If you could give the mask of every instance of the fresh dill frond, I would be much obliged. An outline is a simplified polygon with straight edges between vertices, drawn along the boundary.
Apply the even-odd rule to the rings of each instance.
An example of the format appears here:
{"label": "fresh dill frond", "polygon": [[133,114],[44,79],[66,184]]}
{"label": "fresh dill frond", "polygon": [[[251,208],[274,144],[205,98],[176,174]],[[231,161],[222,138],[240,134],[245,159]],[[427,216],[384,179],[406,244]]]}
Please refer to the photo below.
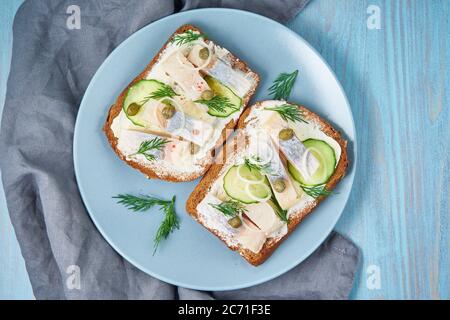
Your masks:
{"label": "fresh dill frond", "polygon": [[139,148],[137,152],[131,155],[142,154],[148,161],[152,161],[156,160],[156,158],[154,154],[148,152],[156,150],[159,151],[170,141],[166,139],[158,137],[152,138],[154,139],[144,141],[141,143]]}
{"label": "fresh dill frond", "polygon": [[225,201],[220,204],[208,204],[212,207],[216,209],[228,217],[234,217],[238,215],[240,213],[246,212],[246,210],[243,205],[239,202],[232,200],[228,200],[226,201]]}
{"label": "fresh dill frond", "polygon": [[144,98],[140,103],[141,105],[145,104],[148,100],[153,99],[158,100],[164,98],[173,98],[173,97],[178,95],[173,89],[173,88],[166,84],[161,84],[161,87]]}
{"label": "fresh dill frond", "polygon": [[220,113],[221,113],[225,112],[227,108],[235,108],[234,104],[230,102],[229,98],[222,96],[217,95],[215,96],[209,100],[203,99],[195,100],[194,102],[203,104],[207,106],[210,111],[214,111]]}
{"label": "fresh dill frond", "polygon": [[271,175],[273,172],[270,162],[266,162],[266,164],[259,156],[253,155],[252,156],[246,157],[244,160],[244,164],[248,167],[250,171],[253,169],[257,170],[263,174]]}
{"label": "fresh dill frond", "polygon": [[156,205],[164,205],[168,202],[155,197],[141,195],[143,196],[136,196],[129,194],[120,194],[112,198],[119,199],[116,203],[124,205],[126,208],[136,212],[141,212],[146,211],[150,209]]}
{"label": "fresh dill frond", "polygon": [[276,79],[273,84],[269,89],[269,94],[273,95],[275,100],[288,100],[289,97],[295,82],[298,74],[298,70],[293,71],[295,72],[289,73],[281,73]]}
{"label": "fresh dill frond", "polygon": [[288,221],[287,213],[288,211],[281,208],[278,202],[273,193],[272,194],[271,201],[273,202],[274,206],[274,210],[277,215],[280,219],[281,220],[285,222],[289,222]]}
{"label": "fresh dill frond", "polygon": [[175,229],[179,229],[179,220],[176,214],[174,205],[175,201],[175,196],[173,196],[172,200],[167,202],[162,206],[160,208],[165,215],[164,219],[161,224],[157,231],[156,235],[154,239],[154,255],[161,241],[167,238]]}
{"label": "fresh dill frond", "polygon": [[289,120],[293,122],[300,122],[309,123],[305,120],[304,119],[304,115],[302,111],[297,106],[288,104],[282,104],[284,105],[273,107],[266,107],[263,109],[277,112],[282,118],[283,120],[287,121]]}
{"label": "fresh dill frond", "polygon": [[176,34],[173,38],[171,42],[179,46],[195,41],[202,37],[205,38],[205,35],[200,33],[195,33],[191,30],[188,30],[184,33],[180,34]]}
{"label": "fresh dill frond", "polygon": [[155,206],[159,206],[160,210],[164,213],[164,218],[161,224],[156,233],[154,240],[154,254],[158,246],[162,240],[167,238],[175,229],[179,229],[179,220],[176,214],[174,205],[175,201],[175,196],[172,197],[172,200],[165,200],[158,198],[144,195],[136,196],[129,194],[120,194],[112,198],[119,199],[116,203],[124,205],[127,208],[135,212],[141,212],[149,210]]}
{"label": "fresh dill frond", "polygon": [[329,196],[332,192],[326,189],[326,185],[324,184],[316,186],[307,186],[300,184],[300,185],[304,192],[313,198],[316,199],[322,196],[327,197],[325,196]]}

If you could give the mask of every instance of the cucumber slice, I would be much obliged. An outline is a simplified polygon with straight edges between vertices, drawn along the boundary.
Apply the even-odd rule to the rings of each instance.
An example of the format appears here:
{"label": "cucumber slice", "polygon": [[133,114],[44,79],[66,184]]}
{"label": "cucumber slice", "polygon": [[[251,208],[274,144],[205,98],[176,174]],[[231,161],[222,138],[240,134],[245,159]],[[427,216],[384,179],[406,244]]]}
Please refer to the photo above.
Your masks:
{"label": "cucumber slice", "polygon": [[[156,80],[141,80],[129,88],[123,103],[123,110],[128,119],[134,124],[138,126],[147,127],[151,126],[152,122],[151,121],[154,117],[151,111],[142,104],[148,96],[159,89],[163,88],[164,84]],[[130,113],[129,111],[129,107],[133,102],[139,106],[138,112],[134,114],[134,112]]]}
{"label": "cucumber slice", "polygon": [[[261,198],[267,198],[270,194],[270,188],[268,188],[268,183],[266,179],[264,179],[264,182],[254,183],[246,183],[239,177],[237,171],[239,166],[232,166],[224,176],[223,187],[226,193],[232,198],[236,200],[246,204],[257,203],[254,197]],[[256,170],[248,170],[246,171],[241,169],[240,175],[245,174],[246,178],[250,180],[258,181],[261,177],[261,173]],[[247,187],[253,196],[253,198],[246,192]]]}
{"label": "cucumber slice", "polygon": [[245,184],[245,189],[246,193],[253,201],[260,202],[264,202],[268,201],[271,197],[271,190],[269,186],[265,183],[249,183]]}
{"label": "cucumber slice", "polygon": [[288,170],[295,180],[299,182],[304,185],[311,186],[320,185],[326,183],[334,172],[336,164],[336,159],[334,151],[327,143],[321,140],[309,139],[303,142],[304,146],[311,151],[311,152],[316,158],[320,164],[316,172],[312,176],[307,179],[301,175],[301,174],[292,164],[288,162]]}
{"label": "cucumber slice", "polygon": [[220,112],[213,110],[209,110],[208,113],[209,114],[216,117],[226,117],[237,111],[241,109],[242,105],[242,99],[238,96],[228,87],[224,85],[216,79],[210,76],[206,76],[204,79],[208,84],[212,91],[217,95],[222,96],[228,98],[233,105],[233,107],[224,108],[226,109],[222,112]]}
{"label": "cucumber slice", "polygon": [[264,177],[258,170],[254,169],[253,170],[246,165],[239,165],[237,169],[237,174],[241,179],[244,183],[255,183],[262,182],[264,181]]}

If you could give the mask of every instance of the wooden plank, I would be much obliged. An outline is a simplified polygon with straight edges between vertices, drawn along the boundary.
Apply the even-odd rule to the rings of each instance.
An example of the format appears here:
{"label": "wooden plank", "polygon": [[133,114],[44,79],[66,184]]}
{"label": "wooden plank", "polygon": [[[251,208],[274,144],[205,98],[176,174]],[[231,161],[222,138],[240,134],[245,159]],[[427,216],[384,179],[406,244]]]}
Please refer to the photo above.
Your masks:
{"label": "wooden plank", "polygon": [[[352,298],[374,299],[378,298],[401,299],[414,299],[449,298],[449,210],[449,165],[450,145],[449,74],[450,50],[449,1],[338,1],[313,1],[290,25],[322,54],[335,71],[347,94],[354,114],[358,136],[359,160],[354,188],[345,213],[337,228],[356,242],[363,250],[363,262]],[[379,267],[381,278],[381,290],[369,290],[366,284],[367,269],[371,264]],[[378,5],[381,15],[381,29],[369,30],[366,25],[368,5]]]}

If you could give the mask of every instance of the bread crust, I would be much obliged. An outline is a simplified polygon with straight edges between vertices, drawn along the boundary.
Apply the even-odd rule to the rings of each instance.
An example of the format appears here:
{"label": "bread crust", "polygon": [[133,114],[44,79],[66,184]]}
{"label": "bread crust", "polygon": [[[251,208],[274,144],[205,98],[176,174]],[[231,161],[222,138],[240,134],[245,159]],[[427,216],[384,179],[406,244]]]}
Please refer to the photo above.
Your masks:
{"label": "bread crust", "polygon": [[[200,29],[192,25],[187,24],[180,27],[175,31],[143,71],[135,78],[131,82],[121,93],[115,102],[110,108],[104,125],[103,130],[110,145],[119,158],[132,167],[138,170],[144,174],[149,178],[159,179],[167,181],[176,182],[192,181],[203,175],[211,165],[214,155],[215,149],[220,148],[236,126],[237,122],[232,120],[225,126],[214,148],[210,151],[209,156],[205,157],[202,171],[182,176],[173,174],[169,172],[156,172],[151,168],[131,159],[127,159],[125,155],[117,148],[118,140],[115,136],[111,127],[114,119],[120,114],[126,94],[130,87],[146,77],[146,75],[159,60],[160,56],[176,34],[182,34],[189,30],[196,31],[202,33]],[[242,109],[244,111],[249,101],[255,92],[260,80],[259,75],[250,69],[246,63],[238,58],[230,52],[229,56],[231,60],[233,68],[238,69],[246,73],[250,73],[254,80],[254,84],[247,94],[242,100],[243,104]],[[207,42],[210,40],[204,40]]]}
{"label": "bread crust", "polygon": [[[260,252],[255,253],[238,245],[229,245],[222,235],[216,230],[203,226],[222,240],[232,250],[238,251],[238,253],[252,265],[257,266],[265,262],[281,243],[290,235],[303,219],[305,219],[326,197],[323,196],[318,198],[307,207],[299,211],[292,214],[288,224],[288,233],[279,239],[267,239]],[[189,197],[186,204],[186,210],[194,219],[201,223],[198,216],[197,206],[206,196],[211,186],[220,176],[222,169],[226,163],[227,154],[237,149],[236,138],[233,142],[232,150],[223,149],[219,155],[220,163],[214,163],[206,174],[201,180]],[[302,110],[306,120],[313,120],[320,125],[322,131],[327,135],[334,139],[341,147],[341,156],[335,170],[326,185],[327,190],[333,190],[337,184],[344,176],[349,163],[347,151],[347,142],[337,130],[332,127],[329,123],[316,114],[304,107],[297,105]],[[239,119],[237,129],[243,129],[246,125],[246,119],[253,108],[263,103],[259,102],[254,105],[246,109]],[[288,104],[296,105],[293,102]]]}

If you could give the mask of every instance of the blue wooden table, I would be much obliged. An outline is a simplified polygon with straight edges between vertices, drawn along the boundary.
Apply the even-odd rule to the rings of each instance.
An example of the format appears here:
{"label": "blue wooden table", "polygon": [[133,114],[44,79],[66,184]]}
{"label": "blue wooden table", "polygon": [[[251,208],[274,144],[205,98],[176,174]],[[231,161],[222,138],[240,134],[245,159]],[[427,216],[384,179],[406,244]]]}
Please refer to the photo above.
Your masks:
{"label": "blue wooden table", "polygon": [[[359,149],[357,175],[350,200],[337,229],[357,243],[362,250],[363,258],[351,298],[359,299],[450,299],[450,247],[449,226],[450,174],[450,1],[396,0],[312,0],[311,4],[288,25],[316,48],[335,71],[347,94],[353,110],[358,137]],[[33,296],[19,248],[8,216],[3,193],[0,188],[0,298],[29,299]],[[0,2],[0,109],[3,104],[11,54],[11,28],[14,15],[22,0],[6,0]]]}

